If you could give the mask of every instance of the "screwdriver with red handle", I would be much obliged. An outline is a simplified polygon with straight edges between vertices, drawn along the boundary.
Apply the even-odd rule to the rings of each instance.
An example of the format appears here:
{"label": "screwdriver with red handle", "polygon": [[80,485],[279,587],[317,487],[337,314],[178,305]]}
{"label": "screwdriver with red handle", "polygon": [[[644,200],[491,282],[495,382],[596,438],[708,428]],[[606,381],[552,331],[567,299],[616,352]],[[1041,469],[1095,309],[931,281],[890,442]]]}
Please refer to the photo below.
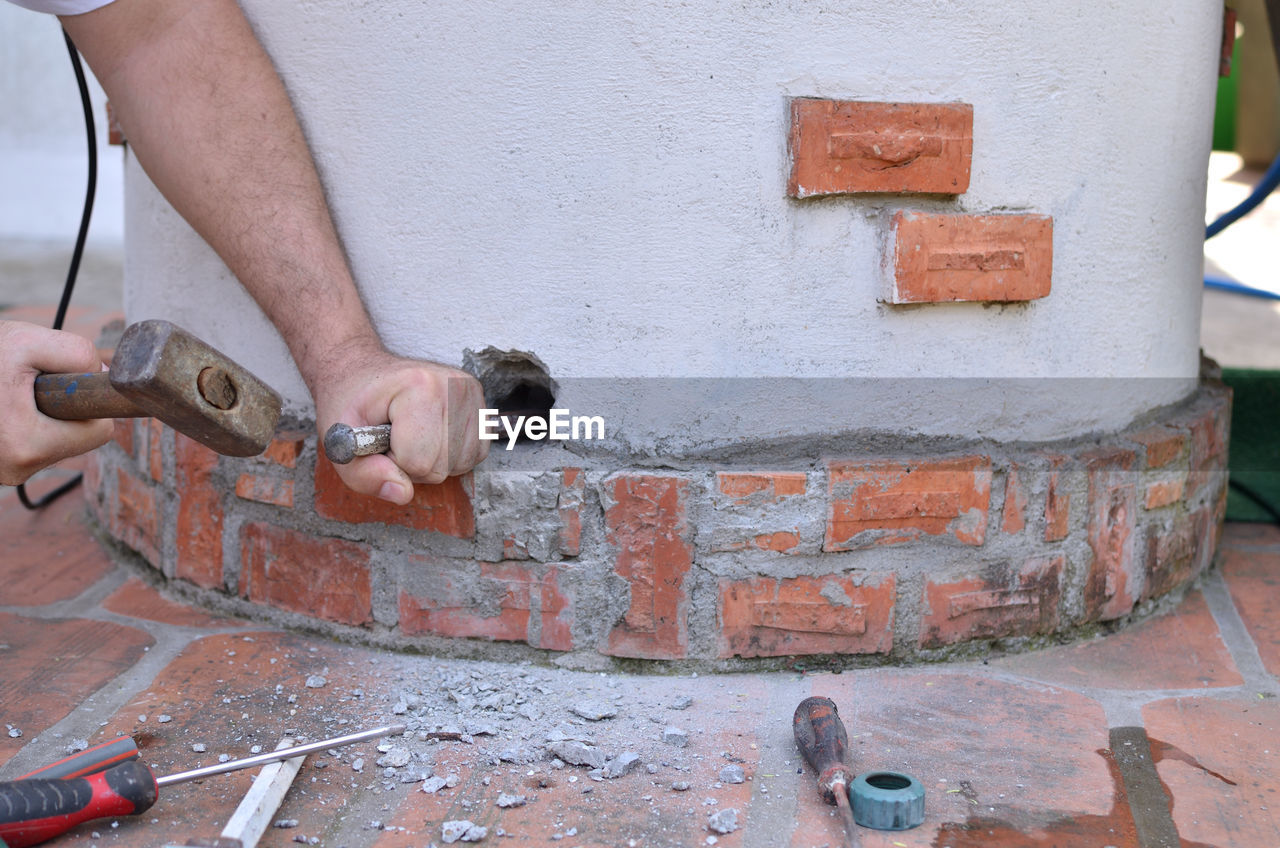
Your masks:
{"label": "screwdriver with red handle", "polygon": [[821,796],[826,803],[836,805],[844,822],[848,848],[858,848],[858,836],[847,789],[853,780],[853,774],[845,764],[848,742],[846,730],[831,699],[823,697],[808,697],[799,704],[793,716],[793,730],[797,746],[807,761],[818,773],[818,786]]}
{"label": "screwdriver with red handle", "polygon": [[405,732],[405,725],[391,725],[161,777],[156,778],[148,767],[136,760],[129,760],[106,770],[83,777],[22,779],[0,784],[0,840],[10,848],[23,848],[41,843],[91,819],[141,814],[157,801],[159,788],[228,772],[290,759],[318,751]]}

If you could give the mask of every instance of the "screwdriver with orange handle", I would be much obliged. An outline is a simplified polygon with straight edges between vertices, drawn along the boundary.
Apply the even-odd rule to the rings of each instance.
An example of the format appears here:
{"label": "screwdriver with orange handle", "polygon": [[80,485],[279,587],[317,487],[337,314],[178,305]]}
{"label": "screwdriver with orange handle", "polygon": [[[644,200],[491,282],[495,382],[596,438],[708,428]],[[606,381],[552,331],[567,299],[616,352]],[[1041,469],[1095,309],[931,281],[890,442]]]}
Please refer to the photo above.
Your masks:
{"label": "screwdriver with orange handle", "polygon": [[799,704],[793,716],[793,731],[797,746],[807,761],[818,773],[818,789],[824,801],[837,806],[845,826],[848,848],[858,848],[858,836],[847,789],[853,780],[853,774],[845,763],[848,744],[847,732],[831,699],[823,697],[808,697]]}
{"label": "screwdriver with orange handle", "polygon": [[391,725],[161,777],[156,778],[147,766],[136,760],[129,760],[102,771],[83,777],[22,779],[0,784],[0,841],[10,848],[23,848],[41,843],[92,819],[141,814],[157,801],[159,788],[228,772],[295,758],[314,752],[405,732],[405,725]]}

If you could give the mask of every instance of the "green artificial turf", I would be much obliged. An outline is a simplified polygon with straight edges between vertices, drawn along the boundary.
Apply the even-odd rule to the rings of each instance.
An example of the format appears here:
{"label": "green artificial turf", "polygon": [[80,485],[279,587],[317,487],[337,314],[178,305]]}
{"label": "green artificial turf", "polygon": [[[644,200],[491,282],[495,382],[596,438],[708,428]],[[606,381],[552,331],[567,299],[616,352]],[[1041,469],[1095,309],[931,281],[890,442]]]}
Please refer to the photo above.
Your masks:
{"label": "green artificial turf", "polygon": [[[1223,368],[1222,379],[1234,392],[1229,445],[1229,471],[1231,482],[1242,484],[1255,492],[1280,512],[1280,371]],[[1273,522],[1275,517],[1233,487],[1228,496],[1227,520]]]}

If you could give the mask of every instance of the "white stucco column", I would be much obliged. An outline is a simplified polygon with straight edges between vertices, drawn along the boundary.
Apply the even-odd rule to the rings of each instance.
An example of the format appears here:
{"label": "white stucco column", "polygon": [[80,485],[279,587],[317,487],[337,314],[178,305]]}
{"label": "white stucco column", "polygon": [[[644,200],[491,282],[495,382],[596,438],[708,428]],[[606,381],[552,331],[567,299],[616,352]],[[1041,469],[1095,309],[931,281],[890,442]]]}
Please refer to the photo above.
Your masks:
{"label": "white stucco column", "polygon": [[[284,77],[315,153],[341,234],[373,319],[393,350],[452,363],[485,346],[534,352],[547,365],[574,411],[604,414],[631,449],[676,450],[738,439],[867,430],[1033,441],[1114,429],[1190,393],[1197,379],[1202,229],[1222,4],[1203,0],[1005,0],[814,3],[497,1],[426,7],[408,0],[372,4],[245,1],[243,5]],[[955,199],[882,195],[797,201],[786,197],[788,101],[798,96],[973,104],[974,134],[971,187]],[[279,337],[213,254],[179,219],[131,160],[127,169],[127,310],[131,320],[162,316],[185,326],[259,372],[303,412],[310,401]],[[1026,212],[1053,216],[1052,293],[1019,305],[947,304],[900,308],[882,303],[889,221],[899,209],[977,213]],[[650,378],[796,378],[806,381],[739,380],[718,394],[701,383],[674,407]]]}

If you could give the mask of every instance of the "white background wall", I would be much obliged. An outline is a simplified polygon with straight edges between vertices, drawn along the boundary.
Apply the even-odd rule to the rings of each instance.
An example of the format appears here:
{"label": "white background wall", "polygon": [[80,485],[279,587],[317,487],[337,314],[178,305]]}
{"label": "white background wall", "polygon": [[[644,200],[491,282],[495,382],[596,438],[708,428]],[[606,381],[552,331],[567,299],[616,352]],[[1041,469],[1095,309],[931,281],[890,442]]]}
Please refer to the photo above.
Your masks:
{"label": "white background wall", "polygon": [[[829,398],[777,409],[775,389],[741,388],[732,402],[754,412],[722,419],[686,410],[638,409],[625,391],[606,399],[598,382],[568,405],[630,423],[638,446],[674,429],[685,447],[731,437],[863,428],[1037,439],[1110,429],[1187,392],[1197,372],[1203,211],[1221,18],[1217,0],[1009,0],[862,2],[487,0],[463,4],[244,1],[285,79],[312,143],[350,257],[375,320],[392,349],[449,362],[486,345],[533,351],[557,377],[862,377],[874,380],[833,417]],[[879,100],[969,101],[976,112],[971,190],[955,201],[885,197],[792,201],[785,198],[787,98],[800,95]],[[896,309],[879,304],[888,218],[901,207],[976,212],[1033,211],[1055,217],[1053,294],[1027,306],[946,305]],[[133,169],[129,175],[128,310],[132,319],[162,314],[194,329],[259,370],[299,406],[308,401],[282,345],[214,258]],[[1085,391],[1059,376],[1108,379]],[[1009,377],[1028,378],[1012,387],[983,383]]]}
{"label": "white background wall", "polygon": [[[87,174],[87,154],[82,109],[75,79],[57,18],[39,14],[0,0],[0,240],[73,241],[79,225]],[[90,72],[89,81],[98,133],[99,176],[90,241],[96,247],[118,248],[123,243],[122,149],[106,145],[105,97]]]}

